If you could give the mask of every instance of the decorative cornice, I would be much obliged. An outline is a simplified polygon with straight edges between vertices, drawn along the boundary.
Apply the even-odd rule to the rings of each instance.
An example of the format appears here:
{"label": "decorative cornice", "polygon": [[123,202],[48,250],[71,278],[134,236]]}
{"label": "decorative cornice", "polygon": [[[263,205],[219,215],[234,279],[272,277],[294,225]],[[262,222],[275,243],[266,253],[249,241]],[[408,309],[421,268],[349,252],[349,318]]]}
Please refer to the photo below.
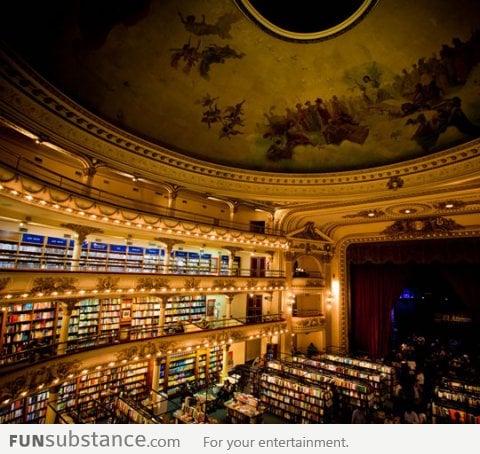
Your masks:
{"label": "decorative cornice", "polygon": [[184,244],[185,242],[186,241],[181,240],[164,237],[154,237],[155,241],[158,241],[162,243],[166,246],[168,250],[172,250],[172,249],[175,245]]}
{"label": "decorative cornice", "polygon": [[313,332],[317,331],[324,330],[326,326],[325,316],[321,315],[320,316],[306,317],[292,317],[292,324],[291,326],[292,332],[297,334]]}
{"label": "decorative cornice", "polygon": [[193,277],[191,278],[189,278],[185,279],[185,283],[184,285],[186,289],[196,289],[199,287],[200,287],[201,280]]}
{"label": "decorative cornice", "polygon": [[20,126],[27,130],[38,127],[37,135],[45,131],[62,131],[62,137],[57,140],[68,142],[71,149],[89,150],[92,157],[111,164],[134,162],[138,169],[147,174],[165,179],[166,174],[173,182],[184,182],[185,186],[201,191],[206,187],[236,194],[242,193],[247,197],[262,195],[274,199],[285,200],[285,194],[289,194],[292,200],[302,197],[315,197],[331,195],[370,193],[376,191],[384,191],[386,186],[393,181],[402,181],[408,189],[431,180],[445,181],[449,174],[457,176],[459,172],[467,172],[466,168],[461,169],[462,164],[478,156],[479,140],[442,152],[416,159],[375,169],[318,174],[282,174],[238,169],[209,163],[181,155],[127,133],[102,120],[74,103],[32,71],[16,62],[2,50],[0,56],[0,70],[3,74],[0,90],[0,105],[8,121],[15,123],[23,122]]}
{"label": "decorative cornice", "polygon": [[437,233],[443,233],[455,230],[463,229],[463,227],[451,219],[445,218],[441,216],[431,217],[406,219],[394,222],[391,226],[387,227],[382,233],[383,233],[391,237],[395,237],[406,236],[411,237],[413,236],[422,238]]}
{"label": "decorative cornice", "polygon": [[85,240],[88,235],[95,233],[102,234],[103,232],[104,231],[98,228],[79,224],[69,223],[65,223],[67,224],[61,224],[61,227],[71,230],[77,233],[79,242],[83,242]]}
{"label": "decorative cornice", "polygon": [[217,288],[225,288],[223,289],[233,288],[237,287],[237,282],[233,279],[224,278],[222,279],[215,279],[213,282],[213,286]]}
{"label": "decorative cornice", "polygon": [[115,289],[119,281],[119,278],[114,278],[111,276],[106,276],[108,277],[100,278],[98,279],[96,289],[101,292],[102,291]]}
{"label": "decorative cornice", "polygon": [[30,292],[36,294],[40,293],[43,294],[48,294],[70,292],[77,292],[76,282],[77,284],[77,279],[70,277],[61,277],[57,278],[49,277],[44,278],[35,278]]}
{"label": "decorative cornice", "polygon": [[67,360],[50,364],[37,368],[26,369],[22,374],[18,375],[13,379],[4,383],[0,388],[0,402],[17,399],[22,395],[27,395],[35,391],[39,392],[41,390],[75,375],[79,372],[82,362],[74,360]]}
{"label": "decorative cornice", "polygon": [[166,278],[158,278],[146,277],[142,277],[137,280],[136,290],[140,290],[145,289],[145,290],[164,289],[170,289],[170,280]]}

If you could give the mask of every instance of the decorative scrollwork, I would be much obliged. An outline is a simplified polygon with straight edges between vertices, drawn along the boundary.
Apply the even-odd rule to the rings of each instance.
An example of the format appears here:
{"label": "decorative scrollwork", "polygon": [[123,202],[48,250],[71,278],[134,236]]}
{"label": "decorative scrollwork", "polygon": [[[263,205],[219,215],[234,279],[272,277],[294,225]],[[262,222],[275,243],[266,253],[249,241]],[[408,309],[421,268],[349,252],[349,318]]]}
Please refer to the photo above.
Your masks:
{"label": "decorative scrollwork", "polygon": [[217,279],[213,281],[213,285],[214,287],[223,288],[229,288],[236,287],[236,281],[233,279]]}
{"label": "decorative scrollwork", "polygon": [[383,231],[383,233],[392,236],[410,235],[417,236],[422,236],[430,234],[449,232],[454,230],[464,228],[453,220],[440,216],[435,217],[431,217],[412,219],[406,219],[397,221]]}
{"label": "decorative scrollwork", "polygon": [[0,291],[4,290],[7,287],[11,280],[11,278],[7,277],[3,277],[5,278],[0,278]]}
{"label": "decorative scrollwork", "polygon": [[64,292],[71,291],[73,292],[77,290],[76,285],[77,279],[70,277],[61,277],[59,278],[47,277],[45,278],[35,278],[33,286],[31,290],[32,293],[45,293]]}
{"label": "decorative scrollwork", "polygon": [[268,286],[271,287],[276,288],[280,288],[284,287],[285,283],[285,281],[281,280],[269,280],[268,282]]}
{"label": "decorative scrollwork", "polygon": [[246,287],[248,288],[252,288],[257,286],[258,284],[258,280],[254,279],[248,279],[246,282]]}
{"label": "decorative scrollwork", "polygon": [[170,284],[168,279],[164,278],[160,278],[142,277],[137,280],[136,290],[140,290],[142,289],[149,290],[163,288],[170,288]]}
{"label": "decorative scrollwork", "polygon": [[99,291],[111,290],[116,287],[119,280],[119,278],[114,278],[110,276],[108,276],[104,278],[99,278],[97,284],[96,289]]}
{"label": "decorative scrollwork", "polygon": [[196,279],[192,277],[192,278],[185,279],[185,288],[192,289],[197,289],[200,283],[200,280]]}

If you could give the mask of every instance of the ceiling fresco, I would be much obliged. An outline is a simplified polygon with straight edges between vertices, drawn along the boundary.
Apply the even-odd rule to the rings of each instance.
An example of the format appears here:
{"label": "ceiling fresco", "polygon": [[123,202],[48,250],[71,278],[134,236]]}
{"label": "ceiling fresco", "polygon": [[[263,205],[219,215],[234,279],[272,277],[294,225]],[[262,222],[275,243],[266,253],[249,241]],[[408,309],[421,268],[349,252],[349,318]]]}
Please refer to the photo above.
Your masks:
{"label": "ceiling fresco", "polygon": [[[27,62],[52,84],[92,113],[121,128],[172,151],[213,163],[239,168],[272,172],[309,173],[343,172],[386,165],[428,155],[480,136],[480,8],[478,0],[389,0],[351,2],[353,6],[368,6],[360,18],[326,39],[297,42],[276,36],[262,27],[239,7],[237,3],[258,3],[229,0],[107,0],[103,1],[81,0],[68,2],[10,2],[0,20],[0,35],[4,45],[22,55]],[[27,17],[21,13],[27,3],[31,12]],[[27,31],[34,34],[35,39],[28,38]]]}

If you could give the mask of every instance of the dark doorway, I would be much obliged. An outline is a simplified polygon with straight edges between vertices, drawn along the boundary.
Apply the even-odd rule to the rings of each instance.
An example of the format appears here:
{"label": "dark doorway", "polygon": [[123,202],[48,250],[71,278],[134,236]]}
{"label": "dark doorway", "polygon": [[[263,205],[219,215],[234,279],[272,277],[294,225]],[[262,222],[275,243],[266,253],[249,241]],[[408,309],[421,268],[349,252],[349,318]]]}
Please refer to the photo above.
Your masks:
{"label": "dark doorway", "polygon": [[265,276],[266,266],[266,258],[264,257],[251,257],[251,276],[258,277],[263,277]]}
{"label": "dark doorway", "polygon": [[265,233],[265,221],[250,221],[250,230],[251,232],[260,233]]}
{"label": "dark doorway", "polygon": [[262,321],[262,311],[263,295],[259,294],[254,294],[252,295],[248,295],[247,300],[247,306],[246,310],[247,318],[247,323],[257,323]]}

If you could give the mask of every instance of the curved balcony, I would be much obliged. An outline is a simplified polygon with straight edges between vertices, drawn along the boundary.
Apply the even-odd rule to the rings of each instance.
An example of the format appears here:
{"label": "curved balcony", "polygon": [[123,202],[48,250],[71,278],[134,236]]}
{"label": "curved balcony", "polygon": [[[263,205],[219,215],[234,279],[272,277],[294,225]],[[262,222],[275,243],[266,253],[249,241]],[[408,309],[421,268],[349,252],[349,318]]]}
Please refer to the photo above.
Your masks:
{"label": "curved balcony", "polygon": [[31,365],[67,355],[75,354],[84,351],[108,347],[112,345],[133,343],[140,341],[168,338],[173,342],[182,335],[187,334],[195,337],[204,336],[211,331],[215,333],[223,333],[227,330],[236,329],[243,326],[248,326],[260,331],[267,324],[284,322],[283,314],[269,314],[269,315],[241,318],[224,318],[192,322],[172,323],[163,325],[121,328],[96,335],[80,336],[66,342],[44,343],[40,340],[30,343],[21,350],[14,353],[0,355],[0,375],[19,366]]}
{"label": "curved balcony", "polygon": [[[281,315],[268,315],[253,323],[246,320],[222,321],[218,325],[204,329],[200,327],[198,331],[177,333],[172,335],[154,336],[139,340],[123,340],[119,338],[113,342],[76,348],[75,344],[70,344],[71,350],[59,356],[52,351],[48,355],[45,351],[41,356],[38,349],[32,349],[32,357],[22,363],[12,364],[4,364],[0,369],[0,401],[7,399],[13,399],[34,389],[43,389],[56,385],[62,380],[75,378],[93,370],[99,370],[103,367],[108,368],[115,364],[125,364],[131,361],[150,360],[172,354],[192,351],[210,346],[227,346],[233,343],[246,341],[250,339],[270,336],[287,332],[287,324]],[[51,347],[58,350],[58,344]],[[92,339],[93,342],[105,340]]]}
{"label": "curved balcony", "polygon": [[316,311],[302,311],[300,312],[295,312],[292,316],[292,333],[299,334],[305,334],[324,330],[326,327],[326,320],[325,315]]}
{"label": "curved balcony", "polygon": [[[264,277],[258,277],[256,271],[252,273],[248,270],[241,270],[233,275],[189,274],[172,274],[123,272],[99,271],[88,271],[36,270],[32,273],[33,268],[3,271],[0,281],[0,306],[6,306],[14,303],[28,300],[35,301],[64,300],[103,296],[107,297],[115,295],[128,296],[151,294],[159,295],[213,293],[233,293],[253,291],[272,291],[285,289],[285,280],[282,276],[282,272],[269,270]],[[170,270],[178,273],[178,268]]]}
{"label": "curved balcony", "polygon": [[[136,198],[126,196],[117,192],[110,192],[104,189],[98,189],[74,179],[69,178],[16,153],[10,149],[4,149],[3,158],[0,168],[0,179],[10,191],[24,192],[24,188],[31,188],[36,197],[42,193],[52,192],[62,199],[72,199],[78,202],[77,206],[101,206],[105,212],[121,212],[126,209],[134,211],[143,217],[157,217],[162,220],[193,223],[218,228],[236,230],[242,232],[250,232],[255,235],[280,237],[284,236],[285,232],[276,228],[262,227],[259,232],[258,227],[249,224],[233,222],[230,220],[222,219],[173,208],[162,207],[159,203],[152,203]],[[62,205],[57,199],[51,203]],[[43,198],[44,203],[50,201]],[[28,190],[24,195],[28,196]]]}
{"label": "curved balcony", "polygon": [[296,269],[292,277],[292,288],[295,289],[309,288],[310,289],[323,289],[325,285],[324,277],[321,272],[316,271],[312,271],[300,269]]}

